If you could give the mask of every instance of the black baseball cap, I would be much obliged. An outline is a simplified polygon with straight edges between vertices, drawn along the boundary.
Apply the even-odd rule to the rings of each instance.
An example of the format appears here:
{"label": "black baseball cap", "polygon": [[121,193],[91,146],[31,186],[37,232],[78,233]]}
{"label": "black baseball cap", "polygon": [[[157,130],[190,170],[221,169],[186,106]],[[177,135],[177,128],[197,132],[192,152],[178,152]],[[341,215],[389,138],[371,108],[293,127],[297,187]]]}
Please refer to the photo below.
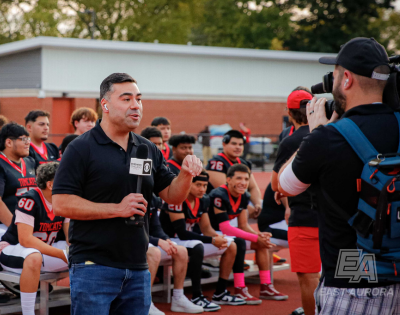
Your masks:
{"label": "black baseball cap", "polygon": [[355,74],[380,80],[387,80],[390,76],[387,74],[383,74],[374,72],[375,68],[382,65],[385,65],[389,67],[389,59],[384,47],[373,38],[358,37],[353,39],[342,45],[337,57],[321,57],[318,61],[322,64],[335,65],[339,65]]}

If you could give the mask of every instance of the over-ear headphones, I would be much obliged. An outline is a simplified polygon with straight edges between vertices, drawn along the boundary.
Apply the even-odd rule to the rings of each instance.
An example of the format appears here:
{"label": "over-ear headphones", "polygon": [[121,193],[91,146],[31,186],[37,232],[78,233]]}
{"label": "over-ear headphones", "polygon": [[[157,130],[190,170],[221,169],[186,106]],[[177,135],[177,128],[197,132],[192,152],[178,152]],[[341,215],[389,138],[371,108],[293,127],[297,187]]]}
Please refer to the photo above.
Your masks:
{"label": "over-ear headphones", "polygon": [[223,136],[222,142],[226,144],[228,144],[230,141],[231,140],[231,136],[228,134],[227,134]]}
{"label": "over-ear headphones", "polygon": [[344,85],[344,87],[346,87],[348,83],[349,79],[346,79]]}
{"label": "over-ear headphones", "polygon": [[[225,134],[223,137],[222,141],[224,144],[228,144],[230,142],[231,138],[232,138],[230,134]],[[246,143],[246,138],[244,135],[243,138],[244,143]]]}
{"label": "over-ear headphones", "polygon": [[106,103],[104,106],[104,107],[107,111],[108,110],[107,105]]}

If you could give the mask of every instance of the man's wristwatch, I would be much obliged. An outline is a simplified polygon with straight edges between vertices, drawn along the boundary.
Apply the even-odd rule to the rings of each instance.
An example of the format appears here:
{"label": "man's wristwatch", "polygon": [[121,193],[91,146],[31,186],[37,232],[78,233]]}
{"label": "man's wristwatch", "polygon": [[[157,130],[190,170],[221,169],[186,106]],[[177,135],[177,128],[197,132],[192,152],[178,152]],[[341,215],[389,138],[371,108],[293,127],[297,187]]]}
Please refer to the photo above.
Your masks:
{"label": "man's wristwatch", "polygon": [[215,237],[216,236],[212,237],[212,245],[216,244],[215,243]]}

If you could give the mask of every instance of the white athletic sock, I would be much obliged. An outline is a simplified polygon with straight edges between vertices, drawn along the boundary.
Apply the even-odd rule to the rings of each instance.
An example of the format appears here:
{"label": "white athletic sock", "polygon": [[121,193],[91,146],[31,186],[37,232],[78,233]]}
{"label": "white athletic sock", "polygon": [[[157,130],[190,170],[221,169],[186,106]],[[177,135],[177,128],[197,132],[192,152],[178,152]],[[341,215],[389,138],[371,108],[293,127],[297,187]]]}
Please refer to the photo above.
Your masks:
{"label": "white athletic sock", "polygon": [[23,315],[35,315],[35,303],[37,292],[31,293],[29,293],[21,292],[21,306]]}
{"label": "white athletic sock", "polygon": [[173,297],[177,299],[178,299],[184,294],[183,289],[173,289]]}

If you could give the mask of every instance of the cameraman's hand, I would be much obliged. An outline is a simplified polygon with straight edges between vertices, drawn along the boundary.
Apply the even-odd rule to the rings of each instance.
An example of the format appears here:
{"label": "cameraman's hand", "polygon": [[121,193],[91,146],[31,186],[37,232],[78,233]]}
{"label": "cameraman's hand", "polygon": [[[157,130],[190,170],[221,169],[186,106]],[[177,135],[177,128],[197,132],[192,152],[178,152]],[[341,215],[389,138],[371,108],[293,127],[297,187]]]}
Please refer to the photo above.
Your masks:
{"label": "cameraman's hand", "polygon": [[288,225],[289,223],[289,219],[291,212],[291,210],[288,206],[285,211],[285,220]]}
{"label": "cameraman's hand", "polygon": [[321,125],[325,125],[334,121],[338,119],[339,115],[334,111],[332,116],[330,120],[327,119],[326,114],[325,108],[326,98],[322,98],[318,99],[315,96],[311,101],[311,102],[307,104],[306,113],[310,131],[311,132],[316,128]]}
{"label": "cameraman's hand", "polygon": [[281,199],[285,197],[283,194],[277,191],[278,192],[275,192],[274,196],[275,202],[279,205],[283,204],[282,203]]}

